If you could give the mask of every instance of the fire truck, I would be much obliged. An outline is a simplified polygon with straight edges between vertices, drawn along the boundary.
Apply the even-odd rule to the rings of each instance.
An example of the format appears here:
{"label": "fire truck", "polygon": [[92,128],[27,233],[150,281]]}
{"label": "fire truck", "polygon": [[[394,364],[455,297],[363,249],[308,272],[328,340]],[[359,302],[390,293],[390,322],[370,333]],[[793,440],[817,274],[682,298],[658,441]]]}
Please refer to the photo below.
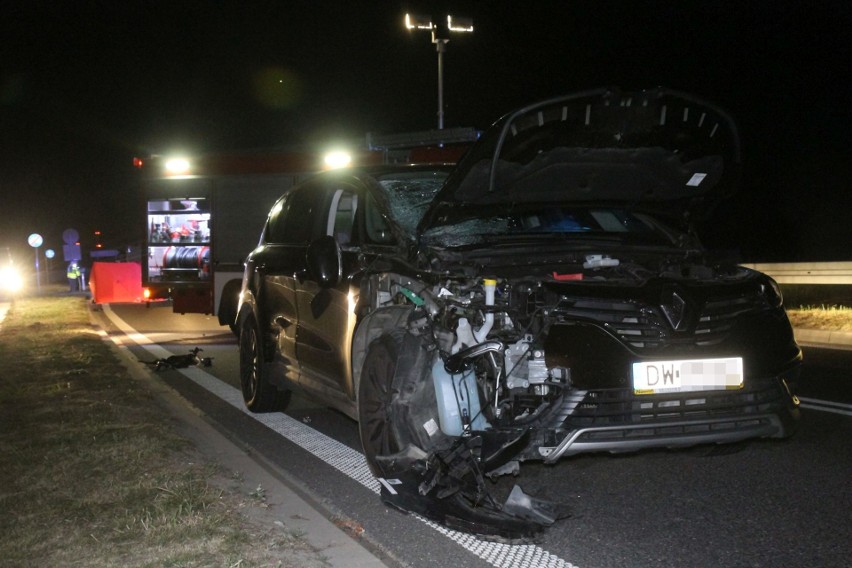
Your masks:
{"label": "fire truck", "polygon": [[245,257],[256,245],[269,210],[277,199],[295,184],[329,167],[391,163],[455,163],[479,134],[472,127],[379,136],[367,134],[365,146],[347,156],[300,149],[272,150],[205,154],[193,157],[152,156],[144,159],[134,158],[134,164],[141,172],[141,184],[145,202],[145,234],[142,263],[142,283],[146,300],[170,300],[175,313],[199,313],[216,315],[220,324],[233,328]]}

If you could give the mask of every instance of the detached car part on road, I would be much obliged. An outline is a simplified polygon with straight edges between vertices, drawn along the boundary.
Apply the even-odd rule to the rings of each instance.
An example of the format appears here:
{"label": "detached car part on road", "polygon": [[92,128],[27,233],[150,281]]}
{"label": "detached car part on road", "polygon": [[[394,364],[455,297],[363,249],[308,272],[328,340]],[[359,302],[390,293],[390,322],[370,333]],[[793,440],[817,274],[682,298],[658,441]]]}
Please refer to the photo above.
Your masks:
{"label": "detached car part on road", "polygon": [[432,518],[453,528],[512,541],[531,539],[567,512],[559,503],[532,498],[516,487],[504,504],[493,500],[484,478],[517,473],[526,459],[550,463],[582,452],[618,452],[791,436],[798,419],[797,401],[791,390],[801,360],[776,282],[758,272],[712,259],[694,234],[694,222],[733,190],[741,164],[735,123],[717,107],[687,95],[660,89],[634,93],[601,90],[550,100],[518,110],[497,122],[452,171],[442,167],[388,167],[337,171],[317,176],[285,194],[272,209],[258,247],[247,259],[239,310],[241,380],[247,406],[255,412],[280,409],[293,388],[307,391],[358,420],[365,456],[388,504]]}

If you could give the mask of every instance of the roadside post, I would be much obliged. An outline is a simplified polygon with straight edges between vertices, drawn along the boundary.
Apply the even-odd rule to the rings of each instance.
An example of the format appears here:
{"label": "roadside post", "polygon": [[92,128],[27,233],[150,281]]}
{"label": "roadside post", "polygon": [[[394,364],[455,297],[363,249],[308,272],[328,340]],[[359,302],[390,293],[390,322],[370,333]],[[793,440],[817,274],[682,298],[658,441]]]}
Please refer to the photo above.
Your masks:
{"label": "roadside post", "polygon": [[41,290],[40,289],[40,280],[39,257],[39,247],[41,247],[44,241],[42,236],[37,233],[32,233],[28,238],[28,244],[35,249],[35,268],[37,284],[37,289]]}
{"label": "roadside post", "polygon": [[52,264],[51,260],[55,257],[55,251],[52,249],[46,249],[45,254],[47,266],[46,275],[46,280],[48,284],[50,284],[51,276]]}

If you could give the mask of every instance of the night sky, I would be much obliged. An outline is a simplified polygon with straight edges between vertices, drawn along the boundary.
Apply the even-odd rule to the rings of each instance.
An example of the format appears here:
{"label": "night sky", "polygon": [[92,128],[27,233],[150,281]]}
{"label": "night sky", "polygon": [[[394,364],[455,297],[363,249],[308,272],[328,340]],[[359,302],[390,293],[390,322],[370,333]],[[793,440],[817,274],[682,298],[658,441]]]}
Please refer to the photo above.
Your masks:
{"label": "night sky", "polygon": [[4,2],[0,24],[0,260],[8,246],[22,262],[33,258],[25,239],[31,231],[43,234],[49,247],[60,249],[63,229],[77,228],[86,248],[95,229],[103,231],[106,246],[139,245],[144,227],[131,164],[132,157],[181,150],[189,153],[362,139],[367,132],[392,133],[433,128],[437,122],[437,59],[428,32],[409,33],[401,23],[406,10],[441,17],[447,13],[474,18],[475,33],[452,38],[445,57],[445,125],[484,128],[511,109],[544,98],[595,87],[647,88],[660,85],[697,94],[726,108],[740,124],[745,156],[745,173],[740,193],[706,225],[707,243],[739,254],[742,261],[799,261],[852,260],[852,87],[852,5],[845,1],[612,1],[506,2],[501,0],[440,2],[268,1],[19,1]]}

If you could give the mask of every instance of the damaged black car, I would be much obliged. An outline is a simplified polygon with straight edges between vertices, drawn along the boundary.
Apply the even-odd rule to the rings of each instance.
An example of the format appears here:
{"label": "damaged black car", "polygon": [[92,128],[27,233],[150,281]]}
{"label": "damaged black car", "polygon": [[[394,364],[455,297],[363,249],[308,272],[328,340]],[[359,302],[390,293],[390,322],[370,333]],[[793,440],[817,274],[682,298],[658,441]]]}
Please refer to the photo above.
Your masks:
{"label": "damaged black car", "polygon": [[794,387],[801,358],[777,285],[770,277],[713,256],[700,243],[695,228],[736,187],[741,161],[736,125],[723,110],[692,96],[663,89],[628,93],[604,89],[549,100],[512,112],[493,125],[455,168],[432,166],[354,168],[319,175],[285,194],[271,210],[259,247],[247,258],[238,314],[241,383],[246,405],[255,412],[281,409],[294,388],[309,393],[357,420],[367,463],[380,482],[385,503],[485,537],[516,541],[530,540],[569,511],[549,496],[532,497],[516,487],[504,502],[492,497],[487,479],[518,472],[529,459],[550,463],[585,452],[620,452],[791,436],[800,417]]}

